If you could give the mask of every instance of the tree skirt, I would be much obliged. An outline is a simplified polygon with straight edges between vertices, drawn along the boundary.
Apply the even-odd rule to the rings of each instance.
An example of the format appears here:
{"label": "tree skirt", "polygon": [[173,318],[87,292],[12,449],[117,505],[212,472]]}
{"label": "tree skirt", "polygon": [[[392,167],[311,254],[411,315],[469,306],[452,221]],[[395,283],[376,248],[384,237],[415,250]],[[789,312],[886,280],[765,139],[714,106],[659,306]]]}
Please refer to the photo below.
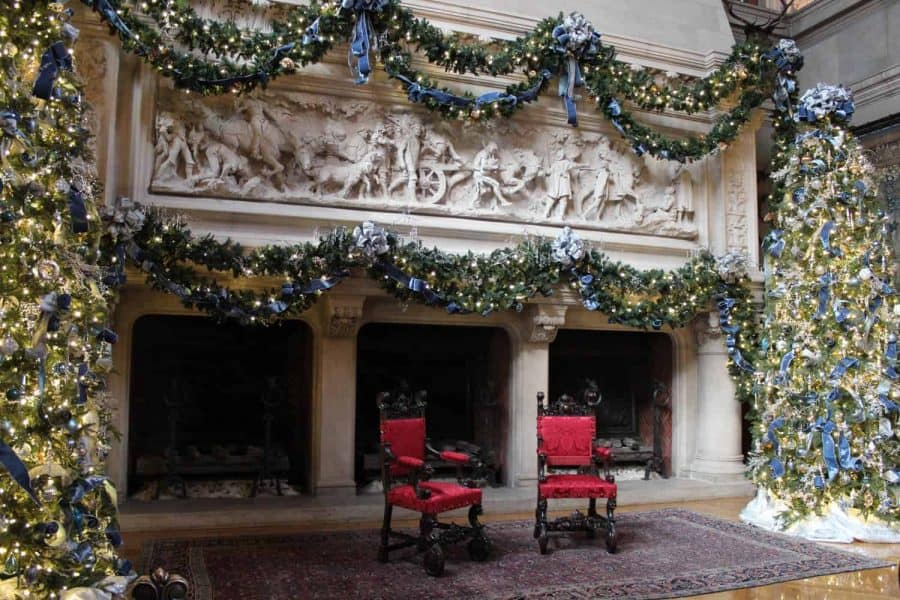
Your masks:
{"label": "tree skirt", "polygon": [[679,597],[736,589],[842,572],[890,566],[884,562],[749,526],[677,509],[623,514],[618,517],[619,553],[608,555],[601,535],[594,542],[581,533],[551,535],[551,554],[542,557],[532,536],[533,522],[523,521],[490,524],[487,529],[494,544],[494,554],[485,564],[468,561],[464,543],[450,548],[445,573],[439,580],[425,575],[420,555],[413,548],[392,553],[389,565],[376,562],[379,534],[375,530],[301,534],[288,536],[154,541],[144,548],[142,573],[158,566],[191,579],[193,600],[280,600],[326,598],[524,598],[587,598],[646,599]]}

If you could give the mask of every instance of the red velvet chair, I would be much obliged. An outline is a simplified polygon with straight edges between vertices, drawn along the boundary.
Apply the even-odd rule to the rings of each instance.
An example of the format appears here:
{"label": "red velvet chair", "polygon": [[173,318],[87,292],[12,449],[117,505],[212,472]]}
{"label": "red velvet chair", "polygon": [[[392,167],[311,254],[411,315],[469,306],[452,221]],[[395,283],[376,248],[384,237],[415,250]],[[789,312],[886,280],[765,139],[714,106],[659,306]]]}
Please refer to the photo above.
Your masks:
{"label": "red velvet chair", "polygon": [[[548,553],[549,532],[584,530],[592,539],[598,530],[605,529],[607,550],[611,553],[615,552],[617,544],[614,515],[616,505],[617,487],[613,476],[609,474],[611,449],[597,445],[596,436],[595,410],[600,400],[594,383],[579,395],[578,400],[564,394],[556,401],[545,407],[543,392],[538,393],[537,443],[538,463],[538,495],[534,536],[538,540],[541,554]],[[563,517],[548,523],[547,514],[548,500],[560,498],[588,498],[587,515],[577,511],[570,517]],[[607,498],[606,517],[599,515],[596,510],[597,498]],[[597,466],[602,463],[605,468],[605,478],[599,475]],[[553,473],[557,469],[565,469],[566,473]]]}
{"label": "red velvet chair", "polygon": [[[431,447],[426,438],[426,423],[424,415],[426,393],[421,391],[412,396],[402,391],[393,396],[388,393],[379,394],[382,476],[385,499],[384,516],[378,560],[387,562],[391,551],[416,545],[424,554],[424,566],[428,575],[439,576],[444,572],[444,546],[469,539],[467,549],[471,560],[485,561],[491,552],[491,545],[478,518],[482,511],[482,491],[470,480],[459,479],[459,483],[428,481],[434,471],[425,461],[426,455],[461,466],[479,467],[479,459],[464,453],[448,451],[440,452]],[[421,513],[418,536],[391,530],[392,512],[395,506]],[[438,514],[469,506],[468,517],[469,527],[438,521]],[[391,544],[391,537],[401,540]]]}

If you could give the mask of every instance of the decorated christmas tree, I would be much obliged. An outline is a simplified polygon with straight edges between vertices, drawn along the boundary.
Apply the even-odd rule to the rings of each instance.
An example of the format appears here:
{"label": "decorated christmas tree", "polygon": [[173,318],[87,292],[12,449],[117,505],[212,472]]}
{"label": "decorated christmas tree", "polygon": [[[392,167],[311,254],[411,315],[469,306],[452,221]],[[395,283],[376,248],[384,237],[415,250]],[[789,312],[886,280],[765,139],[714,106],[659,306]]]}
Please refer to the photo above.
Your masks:
{"label": "decorated christmas tree", "polygon": [[900,301],[892,285],[895,266],[891,224],[882,201],[877,197],[871,168],[857,142],[845,127],[854,107],[846,89],[821,84],[802,96],[793,116],[800,124],[797,134],[783,141],[776,157],[774,227],[765,242],[766,306],[762,334],[762,362],[757,366],[755,443],[750,467],[761,494],[743,513],[747,520],[813,537],[850,540],[900,537],[900,439],[900,385],[897,368],[897,335],[900,322]]}
{"label": "decorated christmas tree", "polygon": [[123,589],[124,580],[113,575],[130,572],[130,567],[117,558],[116,492],[104,475],[104,459],[109,447],[109,411],[105,408],[102,373],[110,367],[110,346],[117,336],[105,326],[118,274],[98,261],[102,225],[94,207],[97,194],[80,85],[74,73],[71,46],[79,33],[69,22],[70,14],[59,4],[23,1],[3,3],[0,18],[0,248],[0,498],[0,598],[66,598],[77,587],[101,585],[111,590]]}

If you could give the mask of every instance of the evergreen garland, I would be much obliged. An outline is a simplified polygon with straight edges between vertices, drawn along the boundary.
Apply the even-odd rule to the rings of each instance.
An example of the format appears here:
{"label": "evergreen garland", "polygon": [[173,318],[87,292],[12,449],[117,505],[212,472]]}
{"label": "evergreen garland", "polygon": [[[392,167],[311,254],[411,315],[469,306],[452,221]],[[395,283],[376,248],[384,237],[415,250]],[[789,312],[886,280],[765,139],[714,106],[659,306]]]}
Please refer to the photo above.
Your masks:
{"label": "evergreen garland", "polygon": [[[351,39],[351,61],[367,60],[370,49],[379,57],[388,75],[400,81],[411,99],[447,119],[483,121],[510,116],[543,92],[552,76],[560,78],[560,95],[566,98],[570,122],[575,124],[573,90],[583,84],[588,100],[621,133],[637,153],[678,161],[698,159],[731,143],[752,114],[771,95],[779,68],[777,54],[751,41],[736,45],[727,59],[713,73],[690,84],[673,87],[655,84],[653,72],[616,60],[614,48],[602,44],[597,33],[591,45],[574,55],[562,42],[569,21],[562,15],[540,21],[530,33],[511,41],[469,44],[459,34],[447,34],[402,6],[399,0],[353,0],[318,2],[290,8],[283,19],[271,21],[271,33],[247,30],[233,23],[200,18],[187,0],[147,0],[139,3],[115,0],[82,0],[93,7],[120,38],[125,49],[140,56],[179,87],[206,94],[243,93],[318,61],[336,44]],[[719,108],[726,99],[735,105],[716,118],[708,134],[680,139],[670,137],[638,122],[625,103],[646,111],[695,113]],[[519,74],[523,81],[478,97],[468,92],[458,93],[440,85],[435,79],[412,67],[413,51],[421,53],[431,63],[450,72],[494,77]],[[579,82],[563,93],[564,83],[575,76]],[[355,71],[361,83],[369,77]],[[580,23],[591,31],[590,23]]]}

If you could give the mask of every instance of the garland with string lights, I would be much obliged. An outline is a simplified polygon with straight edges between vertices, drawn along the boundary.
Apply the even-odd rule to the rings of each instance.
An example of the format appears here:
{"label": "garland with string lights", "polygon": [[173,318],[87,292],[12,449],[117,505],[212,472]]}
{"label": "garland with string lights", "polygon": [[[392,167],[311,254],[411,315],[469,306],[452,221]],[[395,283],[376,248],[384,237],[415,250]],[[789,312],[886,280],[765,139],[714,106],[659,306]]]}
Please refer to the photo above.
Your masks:
{"label": "garland with string lights", "polygon": [[[615,49],[600,42],[600,35],[580,13],[544,19],[529,33],[514,40],[475,44],[465,43],[459,34],[448,34],[401,6],[400,0],[352,0],[317,2],[290,8],[284,18],[271,20],[271,33],[244,29],[233,23],[201,18],[186,0],[147,0],[139,3],[114,0],[85,0],[120,38],[125,49],[140,56],[179,87],[206,94],[243,93],[319,61],[340,41],[349,40],[348,58],[357,83],[366,83],[372,71],[372,56],[378,56],[388,76],[400,82],[411,100],[448,119],[483,121],[510,116],[526,104],[535,101],[553,77],[559,80],[558,90],[570,124],[577,125],[576,100],[582,87],[590,101],[615,127],[637,153],[681,161],[698,159],[732,142],[751,115],[770,95],[782,77],[791,77],[803,60],[788,59],[779,47],[764,50],[754,41],[737,44],[723,64],[708,76],[677,87],[656,84],[653,72],[615,59]],[[727,99],[734,105],[716,118],[709,132],[696,137],[672,138],[641,124],[626,107],[626,103],[643,110],[691,113],[718,108]],[[457,93],[439,84],[435,79],[411,66],[414,51],[423,55],[432,64],[451,72],[493,77],[518,74],[525,79],[500,91],[475,96],[469,92]]]}
{"label": "garland with string lights", "polygon": [[[486,316],[499,311],[523,311],[526,302],[537,295],[550,296],[556,286],[567,285],[579,292],[585,309],[605,314],[610,322],[643,329],[679,328],[713,305],[718,306],[721,323],[729,332],[733,373],[745,375],[753,370],[747,358],[755,345],[754,320],[745,262],[734,254],[716,258],[703,252],[678,269],[642,271],[611,259],[595,249],[588,249],[579,237],[567,227],[556,240],[532,239],[485,254],[453,254],[402,239],[367,221],[354,229],[338,228],[312,244],[262,246],[249,251],[228,240],[220,242],[210,236],[194,237],[183,220],[154,209],[146,213],[126,200],[126,210],[116,214],[140,211],[140,229],[108,238],[117,244],[107,252],[125,257],[146,274],[146,280],[153,288],[178,296],[182,303],[219,319],[233,319],[246,324],[266,324],[301,313],[353,271],[364,271],[387,291],[403,301],[417,301],[455,313],[472,313]],[[282,286],[256,291],[221,283],[225,278],[282,278]],[[750,398],[750,385],[741,380],[741,397]],[[128,219],[121,215],[112,221],[124,223]]]}
{"label": "garland with string lights", "polygon": [[115,289],[103,282],[108,268],[98,250],[101,235],[95,205],[98,192],[80,82],[74,72],[69,50],[79,33],[69,22],[71,14],[59,4],[16,2],[0,11],[0,269],[0,550],[0,598],[59,598],[62,589],[73,595],[91,585],[122,594],[128,581],[131,565],[117,556],[116,546],[122,542],[118,529],[116,492],[105,474],[105,460],[111,446],[111,417],[103,376],[112,367],[111,348],[117,337],[107,326]]}

